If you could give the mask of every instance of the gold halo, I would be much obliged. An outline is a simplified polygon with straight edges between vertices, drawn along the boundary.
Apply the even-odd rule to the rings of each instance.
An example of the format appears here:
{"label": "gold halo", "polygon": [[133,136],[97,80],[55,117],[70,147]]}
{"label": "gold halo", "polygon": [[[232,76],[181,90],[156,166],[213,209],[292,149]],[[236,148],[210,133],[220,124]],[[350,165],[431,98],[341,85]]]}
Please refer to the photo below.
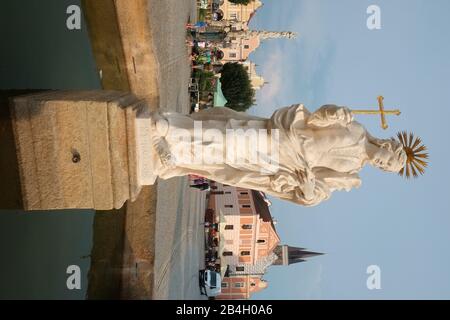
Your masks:
{"label": "gold halo", "polygon": [[399,171],[399,175],[404,177],[408,179],[412,176],[416,179],[419,175],[423,175],[428,165],[428,155],[426,146],[422,144],[422,140],[418,137],[414,138],[414,134],[405,132],[398,132],[397,135],[400,143],[402,144],[407,156],[407,160],[405,166]]}

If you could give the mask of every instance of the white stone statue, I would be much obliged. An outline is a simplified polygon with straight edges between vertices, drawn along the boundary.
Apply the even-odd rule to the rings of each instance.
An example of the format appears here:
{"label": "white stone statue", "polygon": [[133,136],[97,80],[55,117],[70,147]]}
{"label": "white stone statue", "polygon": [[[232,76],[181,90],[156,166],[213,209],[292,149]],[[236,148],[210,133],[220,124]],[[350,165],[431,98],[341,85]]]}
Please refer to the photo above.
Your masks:
{"label": "white stone statue", "polygon": [[199,175],[226,184],[262,191],[270,195],[306,206],[316,205],[330,197],[332,192],[338,190],[349,190],[360,186],[361,182],[358,173],[364,165],[369,164],[388,172],[398,172],[406,165],[407,157],[402,144],[392,139],[378,139],[371,136],[360,123],[354,120],[351,109],[327,104],[311,114],[302,104],[278,109],[270,119],[255,117],[226,108],[213,108],[190,115],[156,112],[149,114],[144,113],[139,116],[137,130],[141,184],[153,184],[157,177],[164,179],[191,174]]}

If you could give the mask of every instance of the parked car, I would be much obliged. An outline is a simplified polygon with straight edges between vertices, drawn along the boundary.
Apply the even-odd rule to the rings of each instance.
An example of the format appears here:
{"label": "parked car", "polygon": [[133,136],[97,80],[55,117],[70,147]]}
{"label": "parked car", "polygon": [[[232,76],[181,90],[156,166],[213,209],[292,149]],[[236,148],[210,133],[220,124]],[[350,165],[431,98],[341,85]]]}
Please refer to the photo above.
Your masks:
{"label": "parked car", "polygon": [[209,297],[214,297],[220,294],[221,292],[221,278],[220,273],[212,270],[200,270],[199,272],[200,286],[200,290],[201,294],[203,294]]}

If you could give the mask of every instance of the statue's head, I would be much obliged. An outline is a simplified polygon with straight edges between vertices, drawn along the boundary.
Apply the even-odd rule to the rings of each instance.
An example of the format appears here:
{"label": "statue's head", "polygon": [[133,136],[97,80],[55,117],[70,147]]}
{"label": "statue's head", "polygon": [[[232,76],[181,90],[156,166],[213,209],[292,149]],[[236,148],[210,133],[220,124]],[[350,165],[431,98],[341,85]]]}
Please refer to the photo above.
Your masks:
{"label": "statue's head", "polygon": [[374,150],[370,156],[370,161],[372,165],[385,171],[392,172],[398,172],[406,165],[407,155],[402,144],[392,139],[382,140],[384,139],[373,139],[372,143],[377,146]]}

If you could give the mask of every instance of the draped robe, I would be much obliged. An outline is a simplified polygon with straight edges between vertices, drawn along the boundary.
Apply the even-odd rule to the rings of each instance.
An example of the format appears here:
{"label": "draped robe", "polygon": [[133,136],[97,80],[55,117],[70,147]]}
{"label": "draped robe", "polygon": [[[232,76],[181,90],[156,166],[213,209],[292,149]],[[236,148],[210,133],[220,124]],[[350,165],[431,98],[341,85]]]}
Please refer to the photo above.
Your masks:
{"label": "draped robe", "polygon": [[366,149],[370,136],[361,124],[354,121],[349,108],[332,105],[326,105],[311,114],[303,105],[299,104],[277,110],[270,119],[252,116],[226,108],[217,108],[209,109],[190,115],[184,115],[173,113],[165,113],[159,114],[169,122],[168,131],[163,138],[169,154],[174,150],[183,150],[188,153],[195,153],[195,144],[199,143],[208,148],[208,152],[224,152],[227,147],[226,143],[221,144],[204,137],[202,141],[192,142],[180,141],[180,137],[176,134],[177,129],[184,129],[193,134],[194,121],[202,121],[202,130],[215,129],[225,134],[227,129],[266,129],[271,134],[278,130],[279,152],[274,166],[265,171],[259,163],[235,163],[227,161],[212,164],[198,163],[176,163],[161,165],[156,174],[163,179],[190,174],[200,175],[221,183],[261,191],[270,195],[306,206],[316,205],[330,197],[332,192],[338,190],[348,190],[361,186],[361,180],[357,174],[368,160]]}

